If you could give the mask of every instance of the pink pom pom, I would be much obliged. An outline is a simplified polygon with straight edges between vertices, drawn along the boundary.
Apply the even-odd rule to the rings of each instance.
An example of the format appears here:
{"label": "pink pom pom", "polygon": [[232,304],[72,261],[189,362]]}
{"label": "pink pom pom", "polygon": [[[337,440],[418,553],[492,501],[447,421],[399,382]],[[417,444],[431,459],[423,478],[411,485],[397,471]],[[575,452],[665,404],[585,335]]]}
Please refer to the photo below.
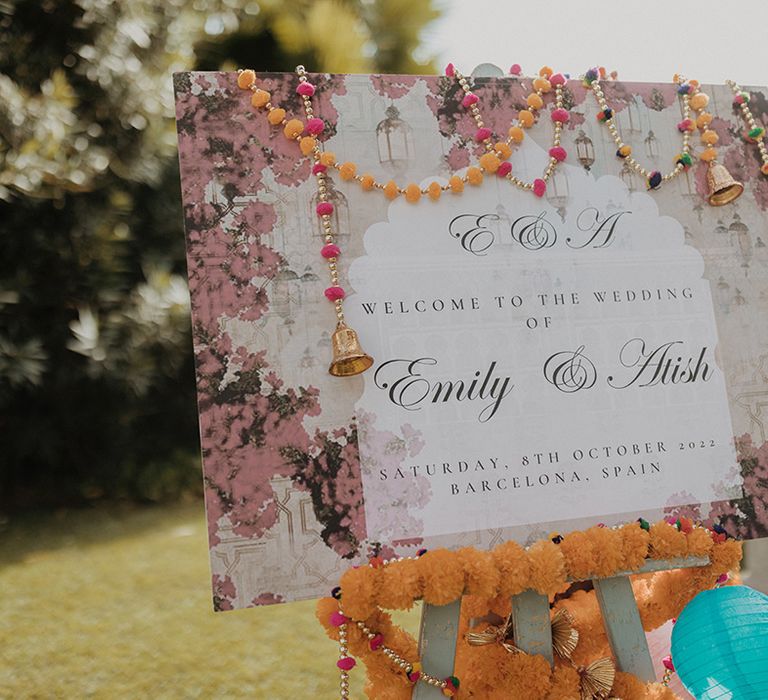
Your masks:
{"label": "pink pom pom", "polygon": [[716,582],[717,584],[721,585],[726,583],[729,579],[730,578],[728,573],[722,573],[718,578]]}
{"label": "pink pom pom", "polygon": [[534,179],[533,188],[533,193],[538,197],[543,197],[546,191],[546,182],[540,178]]}
{"label": "pink pom pom", "polygon": [[455,67],[453,63],[448,63],[445,68],[445,75],[449,77],[455,77]]}
{"label": "pink pom pom", "polygon": [[694,127],[694,122],[690,119],[685,119],[678,123],[677,127],[680,132],[692,131]]}
{"label": "pink pom pom", "polygon": [[553,110],[551,114],[551,119],[555,122],[565,123],[569,121],[570,116],[568,111],[563,108],[558,108]]}
{"label": "pink pom pom", "polygon": [[739,94],[733,99],[734,104],[740,105],[744,103],[745,101],[744,96]]}
{"label": "pink pom pom", "polygon": [[467,108],[477,103],[479,100],[478,96],[473,93],[467,93],[464,97],[462,101],[462,106]]}
{"label": "pink pom pom", "polygon": [[337,662],[337,667],[342,670],[348,671],[355,667],[356,663],[355,659],[351,657],[341,657]]}
{"label": "pink pom pom", "polygon": [[325,125],[322,119],[315,117],[309,119],[305,129],[308,134],[313,135],[319,135],[324,131]]}
{"label": "pink pom pom", "polygon": [[499,166],[496,172],[497,176],[502,177],[506,177],[512,170],[512,164],[508,161],[503,161]]}
{"label": "pink pom pom", "polygon": [[559,146],[556,146],[549,149],[549,155],[557,161],[561,162],[565,160],[567,156],[567,152],[564,148]]}
{"label": "pink pom pom", "polygon": [[299,95],[309,97],[313,96],[315,92],[315,86],[308,82],[300,82],[296,90]]}
{"label": "pink pom pom", "polygon": [[330,624],[335,627],[339,627],[344,624],[348,623],[348,618],[340,612],[337,611],[331,614],[330,620]]}
{"label": "pink pom pom", "polygon": [[383,636],[380,634],[376,634],[369,642],[370,650],[375,651],[380,648],[383,644]]}
{"label": "pink pom pom", "polygon": [[335,258],[339,256],[341,252],[340,248],[334,244],[326,244],[321,250],[321,254],[325,259]]}
{"label": "pink pom pom", "polygon": [[556,73],[549,78],[550,83],[552,86],[556,86],[565,85],[566,81],[565,77],[560,73]]}
{"label": "pink pom pom", "polygon": [[666,670],[674,672],[675,668],[671,656],[667,654],[662,660],[662,664]]}
{"label": "pink pom pom", "polygon": [[312,170],[312,174],[316,175],[320,173],[325,173],[327,170],[327,166],[321,163],[316,163],[315,165],[314,163]]}
{"label": "pink pom pom", "polygon": [[341,299],[345,298],[345,292],[342,287],[336,286],[332,286],[325,289],[324,294],[328,300],[334,302]]}
{"label": "pink pom pom", "polygon": [[323,216],[332,214],[334,209],[333,204],[329,202],[319,202],[316,208],[316,211],[319,216]]}
{"label": "pink pom pom", "polygon": [[664,520],[667,524],[675,526],[677,522],[677,517],[675,516],[667,516]]}
{"label": "pink pom pom", "polygon": [[482,142],[491,137],[492,133],[490,129],[486,127],[481,127],[483,128],[478,129],[475,135],[475,139],[478,143]]}
{"label": "pink pom pom", "polygon": [[511,75],[519,76],[522,72],[522,67],[518,64],[514,64],[510,67],[509,71]]}

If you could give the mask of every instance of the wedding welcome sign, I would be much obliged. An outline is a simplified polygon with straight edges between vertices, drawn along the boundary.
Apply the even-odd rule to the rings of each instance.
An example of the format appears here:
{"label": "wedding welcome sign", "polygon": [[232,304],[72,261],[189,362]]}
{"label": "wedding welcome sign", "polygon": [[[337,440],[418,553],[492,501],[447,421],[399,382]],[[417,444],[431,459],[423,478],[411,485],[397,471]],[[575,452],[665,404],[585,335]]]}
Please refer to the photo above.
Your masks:
{"label": "wedding welcome sign", "polygon": [[[613,139],[595,117],[598,107],[578,81],[563,88],[570,116],[561,141],[568,153],[541,198],[488,174],[482,184],[413,203],[331,176],[330,191],[346,318],[375,364],[355,378],[328,374],[335,312],[322,293],[329,284],[311,160],[258,112],[230,73],[183,73],[176,76],[177,112],[215,607],[229,609],[326,595],[346,568],[377,552],[386,557],[412,554],[421,547],[489,547],[507,539],[526,541],[595,524],[685,514],[747,538],[766,535],[768,452],[764,411],[768,403],[768,253],[765,242],[768,187],[756,148],[741,138],[742,125],[727,86],[707,86],[721,160],[746,189],[734,203],[714,208],[707,203],[706,164],[700,163],[654,192],[616,155]],[[321,147],[383,182],[442,184],[475,162],[482,152],[473,141],[474,127],[453,81],[443,76],[316,75],[315,114],[326,123]],[[681,100],[675,86],[610,82],[604,88],[623,138],[652,169],[669,170],[680,147]],[[503,77],[475,79],[487,126],[502,135],[525,102],[526,80]],[[530,181],[547,168],[551,128],[547,108],[510,159],[515,175]],[[261,74],[258,81],[289,114],[302,115],[293,74]],[[750,105],[759,121],[767,118],[765,90],[753,90]]]}

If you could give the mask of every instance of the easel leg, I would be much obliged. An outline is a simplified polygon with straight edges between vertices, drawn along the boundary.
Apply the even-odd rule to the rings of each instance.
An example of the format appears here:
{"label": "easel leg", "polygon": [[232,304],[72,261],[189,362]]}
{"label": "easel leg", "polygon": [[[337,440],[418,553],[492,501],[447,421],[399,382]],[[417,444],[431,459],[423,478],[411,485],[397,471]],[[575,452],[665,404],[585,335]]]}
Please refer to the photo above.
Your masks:
{"label": "easel leg", "polygon": [[[429,674],[441,679],[452,675],[456,650],[461,603],[460,599],[445,606],[437,606],[424,604],[421,621],[419,643],[419,654],[423,667]],[[413,695],[414,700],[434,700],[444,697],[440,689],[420,681],[415,687]]]}
{"label": "easel leg", "polygon": [[512,616],[515,645],[526,653],[543,655],[553,665],[553,653],[549,602],[547,596],[540,594],[533,590],[529,590],[512,597]]}
{"label": "easel leg", "polygon": [[629,577],[620,576],[603,579],[595,579],[593,583],[602,614],[607,635],[617,663],[618,669],[635,675],[646,682],[655,680],[655,673],[647,642]]}

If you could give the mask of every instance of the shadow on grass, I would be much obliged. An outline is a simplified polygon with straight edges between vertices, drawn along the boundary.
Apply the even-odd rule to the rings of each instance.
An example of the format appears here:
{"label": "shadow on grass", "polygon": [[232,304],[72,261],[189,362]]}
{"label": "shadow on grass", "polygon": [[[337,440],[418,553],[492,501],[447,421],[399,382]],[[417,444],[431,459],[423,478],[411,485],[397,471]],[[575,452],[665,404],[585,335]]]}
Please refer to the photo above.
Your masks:
{"label": "shadow on grass", "polygon": [[190,498],[176,503],[146,505],[100,502],[89,508],[69,509],[60,509],[53,512],[27,512],[17,515],[0,525],[0,568],[23,561],[34,554],[72,548],[87,548],[126,538],[131,538],[147,532],[168,528],[176,523],[181,527],[188,522],[198,520],[204,528],[205,512],[202,500]]}

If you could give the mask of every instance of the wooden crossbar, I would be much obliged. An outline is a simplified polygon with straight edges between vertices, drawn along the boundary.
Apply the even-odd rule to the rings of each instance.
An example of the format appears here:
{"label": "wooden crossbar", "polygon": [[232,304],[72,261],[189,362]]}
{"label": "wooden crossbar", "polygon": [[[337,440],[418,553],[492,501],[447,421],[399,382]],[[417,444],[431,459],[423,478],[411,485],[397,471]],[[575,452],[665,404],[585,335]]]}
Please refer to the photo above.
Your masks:
{"label": "wooden crossbar", "polygon": [[[656,676],[629,576],[673,569],[701,567],[710,563],[706,557],[687,557],[668,560],[649,560],[636,571],[625,571],[607,578],[592,578],[603,621],[618,670],[631,673],[646,682],[655,680]],[[423,668],[433,675],[442,678],[453,674],[460,610],[460,600],[444,606],[435,606],[424,603],[420,629],[419,650]],[[553,664],[549,601],[545,596],[531,589],[512,597],[512,616],[515,645],[527,653],[543,655]],[[444,697],[439,689],[420,682],[414,687],[413,700],[435,700]]]}

